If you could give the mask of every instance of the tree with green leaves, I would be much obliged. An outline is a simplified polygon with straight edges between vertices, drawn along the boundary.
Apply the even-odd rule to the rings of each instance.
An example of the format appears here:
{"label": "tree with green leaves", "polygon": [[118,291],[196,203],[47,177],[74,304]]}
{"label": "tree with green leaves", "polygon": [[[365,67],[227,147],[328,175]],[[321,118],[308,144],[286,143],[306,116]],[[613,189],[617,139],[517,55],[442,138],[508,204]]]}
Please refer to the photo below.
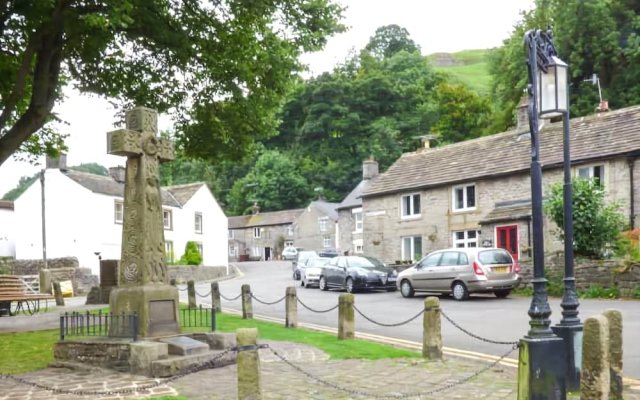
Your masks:
{"label": "tree with green leaves", "polygon": [[81,92],[101,95],[117,103],[120,113],[136,104],[151,107],[162,113],[172,111],[177,123],[178,138],[187,154],[205,159],[239,158],[253,140],[274,135],[277,125],[276,112],[293,76],[304,68],[297,59],[301,53],[321,49],[329,35],[344,29],[338,22],[343,9],[331,0],[212,1],[124,0],[22,0],[1,2],[0,12],[0,164],[20,148],[35,152],[55,153],[61,146],[62,138],[49,124],[57,118],[52,109],[61,99],[63,86],[68,83]]}
{"label": "tree with green leaves", "polygon": [[101,165],[97,163],[82,163],[76,166],[69,167],[69,169],[77,171],[84,172],[96,175],[106,176],[110,175],[108,169]]}
{"label": "tree with green leaves", "polygon": [[235,182],[227,198],[227,211],[233,215],[248,214],[253,204],[257,203],[262,211],[274,211],[298,208],[306,206],[313,196],[313,191],[299,172],[299,167],[286,155],[274,150],[267,150],[259,156],[255,165],[247,175]]}
{"label": "tree with green leaves", "polygon": [[4,194],[2,200],[14,201],[35,182],[38,180],[39,173],[37,173],[31,176],[22,176],[19,180],[17,186]]}
{"label": "tree with green leaves", "polygon": [[[597,180],[580,178],[572,180],[573,196],[572,200],[573,214],[574,246],[575,254],[595,258],[603,256],[608,248],[614,246],[624,226],[624,216],[620,213],[618,204],[606,204],[605,199],[605,192],[601,184]],[[563,183],[557,183],[550,188],[549,194],[544,206],[545,212],[559,228],[557,234],[560,240],[564,240],[564,216]]]}
{"label": "tree with green leaves", "polygon": [[378,59],[388,58],[401,51],[406,51],[410,53],[416,52],[420,53],[420,47],[411,39],[408,31],[404,28],[394,24],[378,27],[373,35],[364,49]]}

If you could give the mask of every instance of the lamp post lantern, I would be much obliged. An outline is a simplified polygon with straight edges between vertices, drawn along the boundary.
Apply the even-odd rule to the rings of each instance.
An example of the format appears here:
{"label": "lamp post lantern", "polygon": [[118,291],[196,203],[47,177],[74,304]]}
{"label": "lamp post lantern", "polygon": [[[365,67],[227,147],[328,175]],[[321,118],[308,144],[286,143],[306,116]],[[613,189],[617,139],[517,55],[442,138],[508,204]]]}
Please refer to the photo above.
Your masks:
{"label": "lamp post lantern", "polygon": [[563,339],[555,335],[550,326],[551,309],[548,302],[544,269],[544,245],[542,199],[542,172],[540,160],[540,139],[538,121],[540,117],[552,117],[564,114],[567,110],[567,65],[558,58],[549,32],[537,30],[527,32],[524,38],[525,46],[528,56],[528,113],[531,136],[531,186],[532,208],[533,270],[532,284],[534,292],[528,313],[530,317],[530,330],[520,342],[518,384],[518,400],[566,400],[565,366],[567,361]]}

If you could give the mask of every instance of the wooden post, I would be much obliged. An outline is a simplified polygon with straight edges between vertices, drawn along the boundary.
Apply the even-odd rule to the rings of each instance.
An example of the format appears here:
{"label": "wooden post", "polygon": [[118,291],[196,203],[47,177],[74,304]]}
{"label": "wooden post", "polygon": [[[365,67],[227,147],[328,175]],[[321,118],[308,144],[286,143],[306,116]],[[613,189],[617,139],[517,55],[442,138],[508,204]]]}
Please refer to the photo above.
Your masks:
{"label": "wooden post", "polygon": [[252,319],[253,317],[252,299],[251,295],[250,284],[243,284],[241,288],[242,298],[242,305],[243,319]]}
{"label": "wooden post", "polygon": [[355,337],[354,304],[354,295],[348,293],[339,295],[339,316],[338,339],[352,339]]}
{"label": "wooden post", "polygon": [[619,400],[623,399],[623,359],[622,316],[620,310],[608,309],[603,314],[608,321],[609,329],[609,342],[610,368],[610,383],[609,400]]}
{"label": "wooden post", "polygon": [[260,360],[257,345],[257,339],[258,331],[254,328],[241,328],[236,331],[236,339],[238,348],[237,359],[237,394],[239,400],[257,400],[262,399],[260,368]]}
{"label": "wooden post", "polygon": [[221,306],[220,291],[218,282],[213,282],[211,283],[211,287],[212,307],[214,308],[215,312],[221,312]]}
{"label": "wooden post", "polygon": [[286,314],[285,327],[290,328],[296,328],[298,323],[297,312],[297,299],[296,288],[292,286],[286,288]]}
{"label": "wooden post", "polygon": [[60,283],[59,281],[55,281],[52,283],[56,304],[58,306],[64,306],[65,304],[63,295],[61,290]]}
{"label": "wooden post", "polygon": [[191,308],[197,308],[196,296],[195,289],[195,284],[193,280],[189,280],[187,284],[188,284],[188,307]]}
{"label": "wooden post", "polygon": [[608,320],[602,315],[596,315],[585,320],[584,325],[584,340],[583,345],[580,393],[581,400],[607,400],[610,387],[609,335],[609,331]]}

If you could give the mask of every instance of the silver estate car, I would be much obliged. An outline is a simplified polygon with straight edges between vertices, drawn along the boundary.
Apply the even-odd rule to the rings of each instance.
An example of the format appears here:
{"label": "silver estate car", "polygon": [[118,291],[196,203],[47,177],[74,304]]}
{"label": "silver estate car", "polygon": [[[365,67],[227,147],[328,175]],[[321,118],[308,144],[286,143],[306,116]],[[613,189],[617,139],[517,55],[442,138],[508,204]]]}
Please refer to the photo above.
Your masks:
{"label": "silver estate car", "polygon": [[403,297],[412,297],[416,291],[447,293],[451,293],[456,300],[466,300],[470,293],[494,293],[497,298],[505,298],[517,286],[521,279],[518,274],[521,270],[518,264],[506,250],[499,248],[454,248],[433,252],[422,258],[415,266],[403,271],[398,275],[396,283]]}

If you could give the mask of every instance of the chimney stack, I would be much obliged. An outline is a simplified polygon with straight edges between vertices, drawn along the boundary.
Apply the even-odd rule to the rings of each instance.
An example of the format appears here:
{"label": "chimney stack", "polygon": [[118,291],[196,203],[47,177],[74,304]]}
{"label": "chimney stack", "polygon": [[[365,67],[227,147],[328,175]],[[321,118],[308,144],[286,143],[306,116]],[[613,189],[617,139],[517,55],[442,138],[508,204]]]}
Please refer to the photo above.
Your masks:
{"label": "chimney stack", "polygon": [[599,112],[605,112],[609,111],[608,100],[604,99],[602,100],[601,100],[597,108],[595,109]]}
{"label": "chimney stack", "polygon": [[62,171],[66,171],[67,169],[67,155],[63,153],[60,153],[58,158],[53,158],[49,156],[46,156],[46,169],[58,169]]}
{"label": "chimney stack", "polygon": [[121,166],[117,166],[115,167],[110,167],[109,170],[109,174],[116,182],[123,183],[125,182],[125,174],[126,170],[125,167]]}
{"label": "chimney stack", "polygon": [[378,162],[372,157],[374,156],[370,156],[369,159],[365,160],[363,163],[363,180],[368,180],[373,178],[378,175],[379,171],[379,169]]}
{"label": "chimney stack", "polygon": [[528,96],[524,95],[521,99],[520,103],[517,105],[516,110],[517,118],[516,133],[518,137],[526,135],[530,135],[530,131],[528,111]]}
{"label": "chimney stack", "polygon": [[254,202],[253,206],[251,208],[253,216],[259,214],[260,210],[260,208],[257,202]]}

